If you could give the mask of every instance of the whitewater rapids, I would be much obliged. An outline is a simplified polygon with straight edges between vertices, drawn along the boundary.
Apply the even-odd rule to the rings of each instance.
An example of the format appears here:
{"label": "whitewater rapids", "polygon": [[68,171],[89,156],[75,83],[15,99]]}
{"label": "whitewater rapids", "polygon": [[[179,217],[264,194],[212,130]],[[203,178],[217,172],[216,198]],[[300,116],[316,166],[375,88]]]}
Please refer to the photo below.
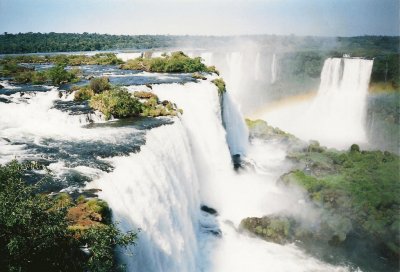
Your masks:
{"label": "whitewater rapids", "polygon": [[[264,173],[237,173],[233,170],[226,132],[222,123],[220,101],[216,87],[209,81],[198,83],[153,85],[153,90],[160,98],[174,101],[183,111],[183,115],[172,124],[153,129],[146,134],[146,144],[137,152],[125,157],[116,157],[109,159],[115,168],[113,172],[105,174],[88,186],[103,189],[99,196],[108,202],[114,213],[114,220],[121,222],[120,226],[123,230],[140,229],[138,245],[131,248],[133,256],[121,254],[120,257],[130,271],[304,271],[348,271],[343,267],[336,267],[323,263],[304,253],[292,244],[283,246],[267,242],[236,232],[241,219],[250,216],[261,216],[289,209],[298,203],[299,199],[288,194],[276,186],[274,182],[280,173],[285,155],[284,150],[276,146],[266,146],[261,143],[254,147],[246,147],[247,155],[257,159]],[[200,210],[200,205],[206,205],[217,210],[219,215],[214,216]],[[235,105],[227,103],[225,107]]]}

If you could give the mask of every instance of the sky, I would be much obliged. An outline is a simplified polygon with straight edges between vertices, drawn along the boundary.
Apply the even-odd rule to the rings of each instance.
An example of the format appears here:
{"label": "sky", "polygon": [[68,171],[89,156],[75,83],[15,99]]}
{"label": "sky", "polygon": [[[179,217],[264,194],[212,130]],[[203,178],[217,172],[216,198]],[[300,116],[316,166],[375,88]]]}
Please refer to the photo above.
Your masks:
{"label": "sky", "polygon": [[0,33],[37,32],[71,32],[75,33],[90,32],[116,34],[225,35],[267,34],[288,35],[292,34],[301,36],[310,35],[320,36],[399,35],[399,0],[229,0],[86,0],[0,0]]}

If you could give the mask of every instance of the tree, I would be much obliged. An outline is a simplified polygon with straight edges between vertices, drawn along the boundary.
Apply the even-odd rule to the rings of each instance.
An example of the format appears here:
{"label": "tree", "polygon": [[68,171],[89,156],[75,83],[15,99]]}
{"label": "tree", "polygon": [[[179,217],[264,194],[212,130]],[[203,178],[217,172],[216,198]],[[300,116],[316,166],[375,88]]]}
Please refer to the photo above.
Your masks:
{"label": "tree", "polygon": [[[28,163],[22,164],[14,161],[6,165],[0,167],[0,271],[83,271],[88,269],[92,271],[111,271],[115,267],[114,250],[116,246],[125,247],[134,243],[136,236],[134,232],[123,233],[112,223],[108,224],[98,223],[95,227],[84,230],[71,230],[66,219],[67,212],[74,204],[68,196],[62,195],[58,198],[38,193],[38,187],[26,184],[23,178],[26,171],[41,168],[37,163]],[[90,248],[90,256],[84,254],[79,248],[86,244]]]}

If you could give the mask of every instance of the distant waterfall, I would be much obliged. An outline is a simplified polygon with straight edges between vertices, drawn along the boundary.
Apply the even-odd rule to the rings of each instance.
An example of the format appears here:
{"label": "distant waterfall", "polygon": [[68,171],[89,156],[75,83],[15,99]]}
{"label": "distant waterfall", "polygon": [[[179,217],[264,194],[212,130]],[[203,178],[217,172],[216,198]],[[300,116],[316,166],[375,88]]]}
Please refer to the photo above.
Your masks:
{"label": "distant waterfall", "polygon": [[366,142],[365,130],[366,102],[369,82],[373,64],[373,60],[338,58],[330,58],[325,61],[321,75],[321,81],[318,93],[307,114],[318,127],[316,136],[320,135],[322,139],[337,137],[343,140],[344,143],[349,144],[353,142]]}
{"label": "distant waterfall", "polygon": [[362,144],[367,142],[365,127],[367,95],[369,82],[373,64],[373,60],[342,58],[328,58],[325,62],[321,74],[321,81],[316,97],[311,101],[307,101],[285,107],[267,113],[263,118],[272,124],[292,133],[305,140],[315,139],[328,146],[346,150],[353,143],[357,143]]}
{"label": "distant waterfall", "polygon": [[271,69],[271,84],[275,83],[277,79],[277,67],[276,54],[273,54],[272,58]]}
{"label": "distant waterfall", "polygon": [[256,56],[254,68],[254,78],[256,81],[260,79],[261,75],[260,66],[260,52],[258,52]]}

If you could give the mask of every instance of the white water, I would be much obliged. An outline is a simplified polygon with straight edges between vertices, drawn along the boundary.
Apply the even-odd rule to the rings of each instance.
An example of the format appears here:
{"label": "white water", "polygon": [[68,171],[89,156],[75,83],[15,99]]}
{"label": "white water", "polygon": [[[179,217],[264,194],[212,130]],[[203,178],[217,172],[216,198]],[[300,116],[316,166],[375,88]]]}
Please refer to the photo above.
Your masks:
{"label": "white water", "polygon": [[[278,75],[279,65],[276,54],[259,52],[259,49],[249,48],[231,52],[202,52],[200,55],[206,65],[213,65],[217,67],[225,81],[228,89],[233,100],[237,102],[240,111],[247,115],[253,113],[258,107],[263,105],[268,96],[268,89],[270,85],[275,83],[278,79]],[[189,53],[193,55],[197,55],[197,53]]]}
{"label": "white water", "polygon": [[134,59],[142,56],[142,53],[140,52],[125,53],[121,52],[122,53],[118,53],[116,56],[122,60],[125,61],[132,59]]}
{"label": "white water", "polygon": [[[121,222],[122,229],[142,228],[139,237],[138,246],[131,248],[135,255],[121,257],[128,265],[128,271],[266,271],[346,271],[341,267],[335,267],[322,263],[303,253],[297,247],[290,245],[283,246],[265,242],[239,233],[235,229],[243,218],[250,216],[260,216],[290,209],[298,203],[300,197],[291,195],[274,185],[276,178],[281,174],[285,153],[279,146],[266,146],[263,142],[248,148],[248,154],[256,159],[263,174],[249,173],[237,174],[233,169],[225,131],[222,125],[220,105],[216,87],[208,81],[198,83],[153,85],[153,90],[160,98],[174,101],[183,111],[183,115],[172,124],[148,131],[146,143],[138,154],[110,159],[116,169],[111,173],[105,174],[89,186],[103,189],[100,196],[110,203],[116,220]],[[215,218],[199,210],[201,203],[217,209],[219,216]],[[219,238],[206,231],[219,228],[223,236]],[[235,105],[227,103],[225,107]]]}
{"label": "white water", "polygon": [[271,84],[275,83],[277,79],[277,67],[276,54],[273,54],[271,66]]}
{"label": "white water", "polygon": [[262,117],[272,124],[292,133],[301,138],[306,140],[315,139],[328,146],[341,149],[346,148],[353,143],[365,144],[367,140],[365,128],[366,103],[368,88],[373,62],[372,60],[356,59],[348,59],[330,58],[325,61],[321,75],[321,82],[317,95],[313,101],[309,102],[304,102],[297,105],[292,105],[269,112]]}

